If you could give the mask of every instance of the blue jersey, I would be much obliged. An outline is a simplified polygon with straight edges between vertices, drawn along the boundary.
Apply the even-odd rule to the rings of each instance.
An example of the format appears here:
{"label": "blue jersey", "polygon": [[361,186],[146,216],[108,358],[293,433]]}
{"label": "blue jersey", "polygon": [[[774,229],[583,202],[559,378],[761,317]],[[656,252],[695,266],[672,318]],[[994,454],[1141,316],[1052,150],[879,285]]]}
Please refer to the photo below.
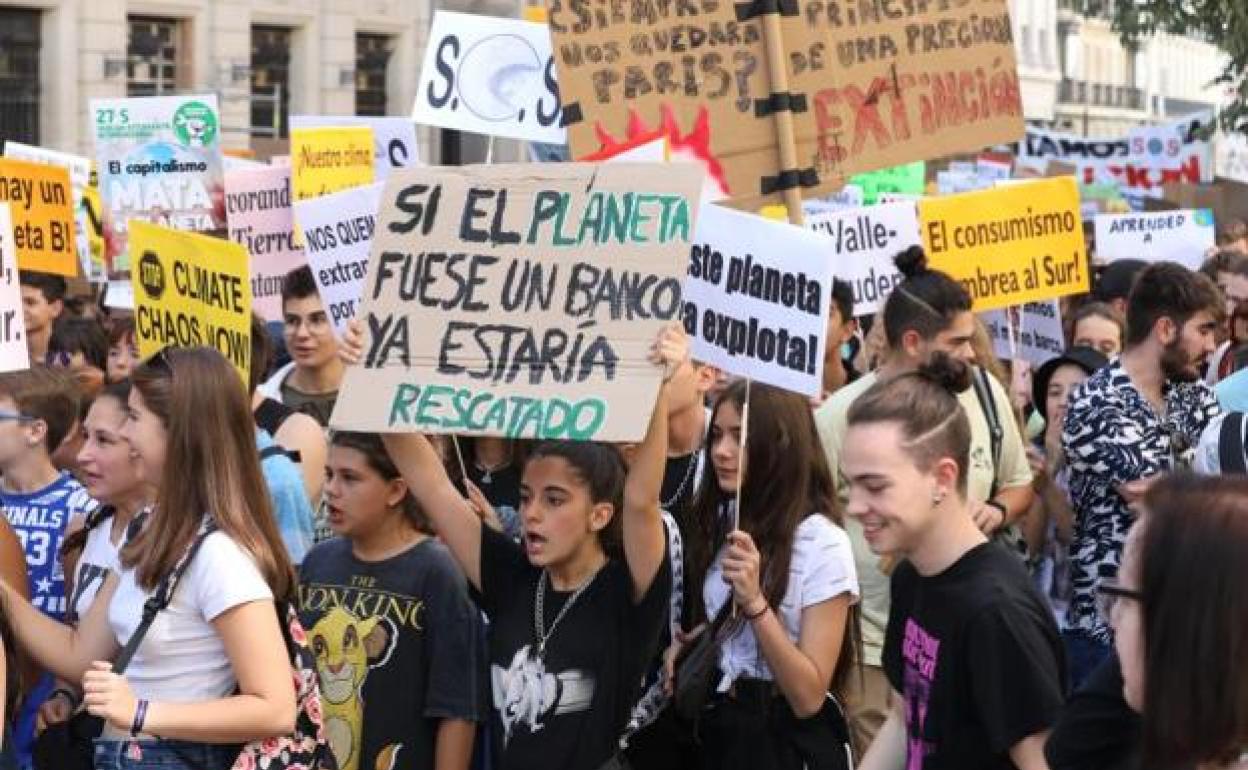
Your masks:
{"label": "blue jersey", "polygon": [[96,508],[97,504],[77,480],[67,473],[62,473],[55,482],[40,490],[30,493],[16,493],[0,488],[0,502],[4,507],[5,514],[22,544],[27,562],[29,586],[32,604],[52,618],[63,621],[66,610],[65,581],[59,553],[68,523],[76,517],[84,516]]}

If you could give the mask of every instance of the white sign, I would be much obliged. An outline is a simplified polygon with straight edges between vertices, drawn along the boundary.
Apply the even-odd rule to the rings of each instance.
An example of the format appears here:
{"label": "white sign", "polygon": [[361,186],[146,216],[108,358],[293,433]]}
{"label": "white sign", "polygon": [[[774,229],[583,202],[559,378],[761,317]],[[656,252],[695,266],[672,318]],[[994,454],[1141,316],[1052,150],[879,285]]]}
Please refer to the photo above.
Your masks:
{"label": "white sign", "polygon": [[994,351],[997,357],[1003,360],[1025,360],[1034,367],[1038,367],[1050,359],[1061,355],[1066,348],[1059,306],[1057,300],[1047,300],[1004,309],[985,312],[980,315],[994,344]]}
{"label": "white sign", "polygon": [[565,141],[549,30],[546,24],[438,10],[434,18],[412,116],[417,123],[514,139],[561,144]]}
{"label": "white sign", "polygon": [[9,203],[0,203],[0,371],[11,371],[27,369],[30,365],[19,282],[16,249],[12,227]]}
{"label": "white sign", "polygon": [[858,317],[878,311],[893,288],[904,279],[892,261],[898,253],[913,245],[921,245],[917,208],[912,202],[890,203],[815,216],[806,220],[807,227],[825,236],[823,253],[833,260],[833,269],[837,277],[851,285],[854,297],[854,316]]}
{"label": "white sign", "polygon": [[1248,137],[1242,134],[1220,134],[1215,141],[1215,170],[1216,176],[1248,184]]}
{"label": "white sign", "polygon": [[294,203],[295,219],[304,237],[305,254],[326,311],[339,337],[345,331],[348,321],[355,317],[361,297],[374,233],[379,202],[385,183],[378,182]]}
{"label": "white sign", "polygon": [[419,149],[413,120],[405,117],[325,116],[296,115],[290,118],[290,129],[304,128],[354,126],[367,126],[373,130],[375,179],[382,182],[393,169],[419,165]]}
{"label": "white sign", "polygon": [[1201,209],[1123,214],[1098,214],[1095,218],[1095,243],[1097,256],[1104,261],[1133,258],[1149,261],[1175,261],[1195,271],[1204,262],[1207,252],[1215,246],[1215,224],[1212,212],[1207,209]]}
{"label": "white sign", "polygon": [[691,355],[731,373],[813,397],[821,391],[827,319],[833,276],[831,255],[825,239],[802,228],[707,203],[701,207],[683,291],[683,322],[691,337]]}
{"label": "white sign", "polygon": [[48,165],[63,167],[68,170],[72,190],[75,219],[76,244],[83,275],[89,282],[100,282],[106,279],[102,264],[92,261],[86,221],[87,213],[84,209],[82,201],[83,191],[90,181],[91,161],[85,157],[28,145],[8,140],[4,146],[4,155],[10,158]]}

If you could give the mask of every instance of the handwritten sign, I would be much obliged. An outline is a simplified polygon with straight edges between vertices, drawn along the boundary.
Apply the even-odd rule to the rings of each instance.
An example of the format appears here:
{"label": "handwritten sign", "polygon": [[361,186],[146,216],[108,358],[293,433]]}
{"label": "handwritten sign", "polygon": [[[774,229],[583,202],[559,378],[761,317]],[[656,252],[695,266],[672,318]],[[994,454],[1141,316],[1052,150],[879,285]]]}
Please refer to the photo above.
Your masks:
{"label": "handwritten sign", "polygon": [[683,324],[690,336],[692,357],[718,366],[725,371],[806,395],[817,395],[821,389],[827,320],[832,280],[832,264],[826,241],[808,230],[710,204],[703,204],[684,282]]}
{"label": "handwritten sign", "polygon": [[127,222],[134,220],[148,221],[178,230],[205,232],[225,229],[224,188],[217,99],[212,93],[203,95],[91,100],[90,107],[99,171],[99,184],[104,206],[103,226],[109,277],[126,278],[130,269],[127,245]]}
{"label": "handwritten sign", "polygon": [[262,166],[258,168],[225,172],[227,218],[230,239],[246,248],[251,258],[251,292],[255,311],[268,322],[282,320],[281,288],[285,274],[304,263],[304,253],[295,243],[291,196],[290,168]]}
{"label": "handwritten sign", "polygon": [[881,309],[891,290],[904,279],[893,263],[894,256],[908,247],[921,244],[917,211],[914,203],[902,202],[821,214],[806,219],[806,226],[824,236],[824,254],[830,259],[836,276],[852,286],[854,297],[854,316],[858,317],[876,312]]}
{"label": "handwritten sign", "polygon": [[1074,178],[1066,177],[1033,181],[993,189],[925,199],[918,203],[924,244],[933,268],[943,271],[961,282],[972,295],[976,312],[1085,292],[1090,284],[1078,193]]}
{"label": "handwritten sign", "polygon": [[251,311],[250,276],[247,251],[242,245],[217,238],[165,228],[139,221],[131,222],[130,239],[135,265],[132,276],[135,305],[135,327],[140,356],[146,358],[167,347],[212,346],[223,354],[237,369],[244,382],[249,380]]}
{"label": "handwritten sign", "polygon": [[61,167],[3,158],[0,162],[0,203],[9,203],[13,238],[19,266],[24,269],[73,277],[78,274],[77,246],[72,188],[67,170]]}
{"label": "handwritten sign", "polygon": [[1062,354],[1066,347],[1059,305],[1055,299],[997,310],[988,311],[980,315],[993,342],[995,355],[1002,360],[1025,360],[1036,368],[1049,360]]}
{"label": "handwritten sign", "polygon": [[408,167],[419,165],[419,147],[415,130],[415,124],[411,119],[401,117],[344,116],[320,116],[296,115],[290,117],[290,129],[326,127],[362,126],[371,129],[374,141],[374,179],[383,181],[392,169]]}
{"label": "handwritten sign", "polygon": [[438,10],[434,17],[412,117],[418,123],[502,137],[548,143],[562,143],[565,139],[549,33],[545,24]]}
{"label": "handwritten sign", "polygon": [[699,173],[687,165],[573,163],[432,168],[394,172],[383,193],[360,314],[367,328],[363,364],[349,368],[330,424],[352,430],[448,432],[526,438],[632,441],[642,438],[662,374],[648,359],[650,347],[663,323],[679,318],[681,280],[696,225]]}
{"label": "handwritten sign", "polygon": [[102,282],[106,277],[106,273],[92,258],[88,230],[87,215],[83,207],[83,194],[91,180],[91,161],[85,157],[6,140],[4,147],[5,156],[19,160],[61,167],[68,172],[72,191],[75,228],[75,242],[82,273],[89,281]]}
{"label": "handwritten sign", "polygon": [[291,129],[292,164],[292,192],[294,201],[303,200],[374,182],[373,131],[365,125],[336,127]]}
{"label": "handwritten sign", "polygon": [[1215,224],[1212,212],[1207,209],[1175,210],[1146,213],[1112,214],[1098,214],[1095,218],[1095,239],[1097,256],[1106,261],[1129,258],[1151,261],[1175,261],[1193,270],[1199,269],[1207,254],[1215,245]]}
{"label": "handwritten sign", "polygon": [[17,260],[12,228],[10,204],[0,202],[0,371],[11,371],[27,369],[30,365],[29,354],[27,346],[22,302],[19,285]]}
{"label": "handwritten sign", "polygon": [[296,217],[302,229],[307,259],[324,305],[336,333],[340,336],[345,332],[348,322],[356,316],[362,296],[368,262],[375,231],[377,210],[385,183],[379,182],[295,203]]}

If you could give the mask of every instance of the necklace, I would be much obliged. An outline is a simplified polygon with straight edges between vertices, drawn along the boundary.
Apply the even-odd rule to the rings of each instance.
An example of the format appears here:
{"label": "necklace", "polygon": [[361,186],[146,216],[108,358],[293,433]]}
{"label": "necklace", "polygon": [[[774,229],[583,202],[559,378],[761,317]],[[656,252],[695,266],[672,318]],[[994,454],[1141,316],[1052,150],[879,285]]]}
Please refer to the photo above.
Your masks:
{"label": "necklace", "polygon": [[598,569],[586,578],[574,591],[557,614],[548,632],[545,628],[544,613],[544,597],[549,579],[547,570],[543,569],[536,588],[534,626],[537,639],[537,656],[539,660],[543,658],[546,644],[555,631],[558,625],[581,595],[590,585],[598,573]]}
{"label": "necklace", "polygon": [[495,464],[485,464],[478,460],[474,460],[474,464],[478,470],[483,472],[481,479],[482,483],[487,484],[492,484],[492,474],[510,466],[513,461],[510,456],[500,462]]}
{"label": "necklace", "polygon": [[700,458],[700,454],[697,450],[689,455],[689,461],[684,475],[680,484],[675,491],[671,498],[661,503],[662,509],[671,512],[673,506],[681,497],[690,481],[696,473],[696,469]]}

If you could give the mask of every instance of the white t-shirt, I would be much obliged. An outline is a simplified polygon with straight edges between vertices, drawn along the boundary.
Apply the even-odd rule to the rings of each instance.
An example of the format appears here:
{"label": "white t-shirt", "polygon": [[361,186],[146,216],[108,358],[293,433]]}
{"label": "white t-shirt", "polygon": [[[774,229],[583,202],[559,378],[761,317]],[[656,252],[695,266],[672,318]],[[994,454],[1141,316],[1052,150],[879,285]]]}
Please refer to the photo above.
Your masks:
{"label": "white t-shirt", "polygon": [[[223,644],[211,621],[229,609],[252,601],[272,599],[272,593],[251,556],[225,534],[217,531],[207,537],[177,586],[169,606],[158,614],[125,673],[136,697],[150,700],[185,703],[221,698],[231,694],[236,687],[236,679]],[[150,594],[137,587],[133,569],[120,572],[120,582],[109,609],[109,623],[119,643],[124,645],[140,623],[144,603]]]}
{"label": "white t-shirt", "polygon": [[[811,515],[804,519],[796,529],[788,585],[780,608],[774,608],[790,639],[796,643],[799,638],[802,609],[848,593],[856,603],[859,591],[851,545],[847,533],[826,517],[821,515]],[[747,623],[737,633],[722,644],[720,652],[720,670],[724,673],[718,688],[722,693],[739,677],[775,680],[758,646],[751,625]],[[708,570],[703,589],[705,606],[709,617],[714,617],[729,598],[731,589],[723,580],[721,566],[723,549]]]}
{"label": "white t-shirt", "polygon": [[77,563],[73,583],[72,592],[68,604],[70,616],[79,620],[88,612],[109,573],[121,573],[120,550],[125,540],[124,535],[115,545],[111,540],[111,531],[113,527],[113,518],[109,517],[97,525],[88,533],[86,543]]}

